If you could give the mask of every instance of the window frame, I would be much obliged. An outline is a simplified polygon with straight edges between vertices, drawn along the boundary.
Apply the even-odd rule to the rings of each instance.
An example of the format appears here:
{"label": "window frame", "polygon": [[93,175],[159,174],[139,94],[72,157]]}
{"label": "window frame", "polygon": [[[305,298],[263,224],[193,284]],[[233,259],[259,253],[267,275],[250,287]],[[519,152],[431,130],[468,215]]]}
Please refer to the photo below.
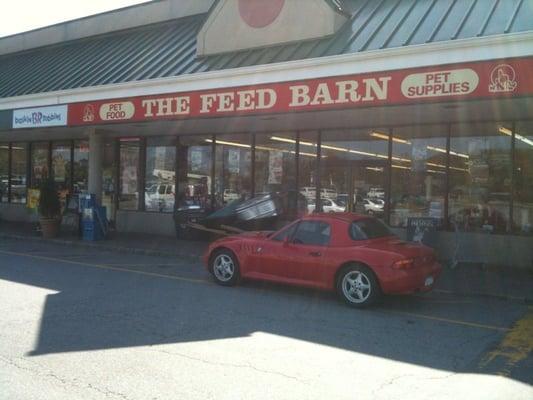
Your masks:
{"label": "window frame", "polygon": [[285,239],[281,240],[276,239],[277,237],[294,228],[294,230],[288,237],[288,241],[291,242],[292,238],[298,227],[298,226],[301,222],[302,221],[298,220],[277,231],[270,237],[271,240],[277,242],[281,242],[281,243],[285,241]]}
{"label": "window frame", "polygon": [[[298,225],[295,230],[290,240],[291,245],[303,246],[328,247],[331,245],[332,237],[332,227],[331,223],[317,219],[308,219],[299,221]],[[300,228],[304,223],[309,223],[322,224],[326,225],[329,229],[329,233],[328,242],[319,244],[317,243],[295,243],[294,240],[297,233]]]}
{"label": "window frame", "polygon": [[[355,242],[360,242],[370,240],[382,239],[388,237],[394,237],[395,235],[388,224],[387,224],[379,219],[377,218],[365,217],[360,219],[352,221],[348,226],[348,235],[351,240]],[[381,223],[387,230],[389,234],[389,235],[375,237],[373,238],[357,239],[359,238],[354,237],[353,232],[353,226],[357,226],[357,223],[366,220],[374,220],[378,222],[376,223]]]}

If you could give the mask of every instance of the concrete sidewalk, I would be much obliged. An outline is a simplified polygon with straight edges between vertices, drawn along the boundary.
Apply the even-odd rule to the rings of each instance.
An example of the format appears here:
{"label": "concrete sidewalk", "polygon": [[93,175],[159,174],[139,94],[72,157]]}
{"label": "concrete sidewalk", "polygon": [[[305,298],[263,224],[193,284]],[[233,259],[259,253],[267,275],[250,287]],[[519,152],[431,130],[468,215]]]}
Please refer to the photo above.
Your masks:
{"label": "concrete sidewalk", "polygon": [[[84,241],[76,236],[63,233],[56,239],[43,239],[35,224],[9,223],[11,222],[0,221],[0,239],[32,240],[70,246],[79,246],[99,250],[113,251],[132,254],[139,254],[152,256],[177,257],[197,262],[207,247],[208,242],[202,242],[179,240],[173,237],[142,234],[111,233],[109,239],[102,241]],[[445,267],[441,276],[436,285],[436,291],[458,294],[462,296],[487,296],[533,304],[533,270],[512,269],[464,263],[454,268]]]}
{"label": "concrete sidewalk", "polygon": [[38,224],[20,223],[16,223],[0,221],[0,238],[23,240],[32,240],[72,246],[79,246],[97,249],[156,256],[183,257],[197,260],[203,253],[207,247],[207,243],[201,242],[178,240],[174,237],[145,234],[124,233],[110,232],[109,236],[106,240],[98,241],[87,241],[81,240],[77,235],[61,232],[57,238],[51,239],[44,239],[38,230]]}
{"label": "concrete sidewalk", "polygon": [[467,263],[463,263],[452,269],[445,266],[442,274],[436,285],[436,291],[448,292],[465,296],[480,296],[493,297],[533,304],[533,270],[516,269]]}

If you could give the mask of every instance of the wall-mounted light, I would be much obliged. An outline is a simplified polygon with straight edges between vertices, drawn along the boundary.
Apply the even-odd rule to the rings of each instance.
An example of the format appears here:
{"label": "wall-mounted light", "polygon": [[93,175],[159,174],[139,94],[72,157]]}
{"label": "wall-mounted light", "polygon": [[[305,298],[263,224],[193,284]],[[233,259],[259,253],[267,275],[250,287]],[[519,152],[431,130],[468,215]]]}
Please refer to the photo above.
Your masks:
{"label": "wall-mounted light", "polygon": [[[427,146],[427,149],[445,154],[446,154],[446,149],[438,147],[431,146]],[[462,158],[468,159],[470,158],[469,155],[452,151],[450,149],[450,155],[456,156]]]}
{"label": "wall-mounted light", "polygon": [[[217,144],[236,147],[249,149],[252,147],[251,145],[228,141],[216,140],[215,143]],[[256,150],[271,151],[280,151],[284,153],[296,154],[296,152],[283,149],[269,147],[263,146],[256,146]],[[299,153],[301,156],[314,157],[316,158],[316,154],[301,152]],[[213,139],[205,139],[205,142],[209,143],[213,143]],[[322,157],[325,158],[325,156]]]}
{"label": "wall-mounted light", "polygon": [[[531,146],[533,146],[533,141],[519,134],[515,133],[515,138]],[[509,129],[503,126],[500,126],[499,128],[499,132],[506,135],[511,136],[512,136],[513,132]]]}
{"label": "wall-mounted light", "polygon": [[[245,148],[251,148],[251,145],[243,144],[235,142],[231,142],[227,141],[216,140],[215,143],[218,144],[230,146]],[[211,143],[214,141],[211,139],[205,139],[206,142]]]}
{"label": "wall-mounted light", "polygon": [[[426,165],[428,166],[442,168],[446,169],[446,166],[442,164],[439,164],[427,162]],[[467,169],[450,166],[449,168],[453,170],[464,172],[469,172],[469,170]]]}
{"label": "wall-mounted light", "polygon": [[394,165],[393,163],[392,168],[401,169],[407,170],[411,170],[411,168],[409,167],[398,165]]}
{"label": "wall-mounted light", "polygon": [[[389,135],[380,132],[374,131],[370,133],[370,136],[388,141],[389,139]],[[412,143],[404,139],[402,139],[398,137],[393,136],[392,139],[393,143],[394,142],[405,144],[410,144]]]}
{"label": "wall-mounted light", "polygon": [[504,127],[502,126],[499,127],[499,132],[506,135],[511,136],[512,136],[512,130]]}
{"label": "wall-mounted light", "polygon": [[[272,135],[271,140],[283,142],[287,143],[296,144],[296,140],[288,138],[273,136]],[[300,141],[299,143],[300,145],[316,147],[317,145],[313,143],[304,141]]]}
{"label": "wall-mounted light", "polygon": [[287,143],[296,144],[296,140],[282,137],[273,136],[269,139],[276,141],[284,142]]}
{"label": "wall-mounted light", "polygon": [[323,145],[322,143],[321,147],[324,149],[335,150],[333,151],[347,152],[350,150],[346,148],[337,147],[328,145]]}
{"label": "wall-mounted light", "polygon": [[[320,146],[324,149],[342,152],[347,152],[353,154],[371,157],[383,159],[388,159],[388,155],[376,153],[372,153],[368,152],[341,147],[333,146],[323,144]],[[272,140],[289,143],[296,143],[296,141],[292,139],[282,137],[272,136],[271,139]],[[310,146],[313,147],[317,147],[317,144],[309,142],[304,142],[300,141],[300,145]],[[393,160],[404,162],[410,162],[412,161],[404,158],[392,157]]]}

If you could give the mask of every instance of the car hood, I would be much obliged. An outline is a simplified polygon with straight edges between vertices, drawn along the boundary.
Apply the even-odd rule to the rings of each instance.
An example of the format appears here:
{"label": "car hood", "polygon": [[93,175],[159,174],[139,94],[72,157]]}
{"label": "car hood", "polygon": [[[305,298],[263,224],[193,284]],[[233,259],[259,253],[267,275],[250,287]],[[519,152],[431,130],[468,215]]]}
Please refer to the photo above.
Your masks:
{"label": "car hood", "polygon": [[254,238],[265,238],[269,236],[270,234],[274,232],[275,231],[250,231],[248,232],[244,232],[238,235],[236,235],[236,237],[241,238],[245,237]]}

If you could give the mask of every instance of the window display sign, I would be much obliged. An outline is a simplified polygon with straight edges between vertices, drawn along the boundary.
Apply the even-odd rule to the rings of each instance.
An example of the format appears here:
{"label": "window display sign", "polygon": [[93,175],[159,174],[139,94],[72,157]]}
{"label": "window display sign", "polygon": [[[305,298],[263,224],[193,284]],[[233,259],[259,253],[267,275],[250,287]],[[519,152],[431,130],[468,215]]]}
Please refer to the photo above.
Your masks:
{"label": "window display sign", "polygon": [[269,173],[268,184],[282,184],[283,166],[283,152],[279,151],[269,151]]}
{"label": "window display sign", "polygon": [[411,171],[422,172],[426,170],[426,161],[428,158],[428,153],[427,144],[422,141],[418,140],[413,142],[412,149],[412,162]]}
{"label": "window display sign", "polygon": [[202,171],[204,170],[203,165],[203,160],[201,147],[200,149],[195,149],[193,146],[190,151],[190,161],[191,171],[193,172],[197,172]]}
{"label": "window display sign", "polygon": [[37,212],[40,196],[40,190],[38,189],[28,189],[27,194],[27,208],[36,213]]}
{"label": "window display sign", "polygon": [[228,171],[231,173],[238,174],[240,171],[240,151],[238,150],[229,149],[228,152]]}
{"label": "window display sign", "polygon": [[446,65],[313,79],[289,82],[283,82],[188,92],[173,93],[121,99],[69,104],[69,125],[90,125],[115,122],[212,117],[336,109],[418,103],[422,102],[500,98],[531,95],[533,91],[533,80],[530,72],[533,68],[533,58],[521,58]]}
{"label": "window display sign", "polygon": [[415,217],[410,217],[407,221],[407,240],[415,242],[423,243],[431,246],[431,234],[436,231],[441,227],[442,223],[441,218]]}
{"label": "window display sign", "polygon": [[35,108],[19,110],[13,110],[12,127],[13,129],[22,128],[49,127],[56,126],[67,126],[68,106],[66,105],[62,105],[60,106],[56,106]]}
{"label": "window display sign", "polygon": [[137,186],[137,170],[136,166],[126,166],[122,169],[121,192],[123,194],[128,194],[135,193]]}

